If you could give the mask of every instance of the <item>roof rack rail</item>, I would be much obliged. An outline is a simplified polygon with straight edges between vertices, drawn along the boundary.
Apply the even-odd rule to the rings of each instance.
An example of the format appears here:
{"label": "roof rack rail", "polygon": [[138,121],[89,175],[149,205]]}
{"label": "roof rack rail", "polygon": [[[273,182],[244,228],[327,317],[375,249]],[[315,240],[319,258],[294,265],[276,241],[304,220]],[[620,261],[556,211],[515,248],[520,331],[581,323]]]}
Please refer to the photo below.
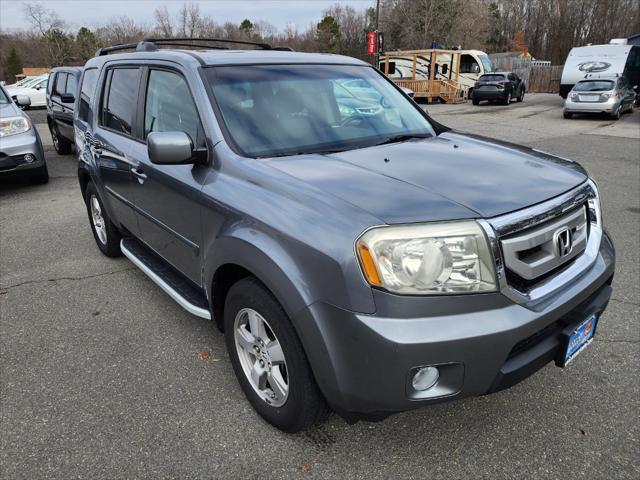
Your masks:
{"label": "roof rack rail", "polygon": [[255,46],[262,50],[293,51],[293,49],[286,47],[273,47],[266,43],[261,43],[242,40],[234,40],[213,38],[181,37],[173,38],[145,38],[136,43],[124,43],[102,48],[96,52],[96,56],[106,55],[110,53],[118,51],[135,49],[137,51],[156,51],[158,45],[206,48],[219,49],[227,49],[227,47],[207,45],[200,42],[214,42],[219,43],[247,45]]}

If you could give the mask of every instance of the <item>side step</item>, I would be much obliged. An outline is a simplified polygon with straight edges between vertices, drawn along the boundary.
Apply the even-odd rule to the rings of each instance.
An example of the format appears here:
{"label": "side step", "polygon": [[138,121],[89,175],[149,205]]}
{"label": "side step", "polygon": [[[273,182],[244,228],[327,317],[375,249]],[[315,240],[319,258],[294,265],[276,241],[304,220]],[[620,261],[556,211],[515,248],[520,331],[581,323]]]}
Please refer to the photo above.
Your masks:
{"label": "side step", "polygon": [[123,238],[120,245],[122,253],[155,283],[161,288],[182,307],[190,313],[199,317],[211,320],[211,316],[207,299],[201,290],[194,286],[154,253],[133,238]]}

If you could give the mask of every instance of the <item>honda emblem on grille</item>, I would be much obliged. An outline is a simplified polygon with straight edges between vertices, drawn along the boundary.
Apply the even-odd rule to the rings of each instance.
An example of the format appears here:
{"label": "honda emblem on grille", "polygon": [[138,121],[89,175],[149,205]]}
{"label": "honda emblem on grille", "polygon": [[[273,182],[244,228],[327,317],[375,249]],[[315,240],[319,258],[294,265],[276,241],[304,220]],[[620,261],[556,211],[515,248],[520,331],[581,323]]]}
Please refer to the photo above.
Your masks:
{"label": "honda emblem on grille", "polygon": [[569,228],[565,227],[555,232],[554,236],[555,238],[555,244],[557,249],[557,253],[558,257],[563,257],[568,255],[572,251],[573,245],[573,236],[572,232]]}

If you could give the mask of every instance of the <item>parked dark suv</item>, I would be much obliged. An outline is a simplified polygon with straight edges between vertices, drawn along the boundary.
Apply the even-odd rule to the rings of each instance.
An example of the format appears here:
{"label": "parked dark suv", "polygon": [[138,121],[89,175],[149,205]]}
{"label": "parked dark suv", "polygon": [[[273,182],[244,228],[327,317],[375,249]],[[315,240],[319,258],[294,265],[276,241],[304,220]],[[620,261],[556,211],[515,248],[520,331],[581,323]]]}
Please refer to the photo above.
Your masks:
{"label": "parked dark suv", "polygon": [[518,102],[522,102],[524,98],[526,88],[524,83],[514,72],[495,72],[482,75],[476,82],[473,89],[472,101],[473,105],[478,105],[481,101],[486,100],[492,103],[498,101],[506,105],[510,104],[514,98]]}
{"label": "parked dark suv", "polygon": [[[224,332],[231,363],[248,400],[265,419],[285,431],[298,431],[325,417],[329,406],[348,420],[374,418],[436,402],[495,392],[517,383],[552,360],[563,367],[591,342],[599,318],[608,303],[614,269],[614,248],[603,228],[597,187],[579,164],[531,149],[457,133],[435,122],[374,67],[350,57],[282,51],[258,43],[255,50],[196,50],[160,48],[188,44],[183,40],[150,41],[104,49],[85,66],[75,120],[80,184],[96,243],[105,256],[125,255],[187,311],[215,322]],[[378,111],[342,108],[334,86],[358,79],[380,93]],[[221,45],[198,40],[193,46]],[[122,302],[139,301],[135,293]]]}
{"label": "parked dark suv", "polygon": [[51,134],[54,147],[59,154],[67,154],[71,153],[74,142],[74,131],[73,124],[74,104],[82,69],[77,67],[59,67],[53,69],[50,74],[47,89],[47,123]]}

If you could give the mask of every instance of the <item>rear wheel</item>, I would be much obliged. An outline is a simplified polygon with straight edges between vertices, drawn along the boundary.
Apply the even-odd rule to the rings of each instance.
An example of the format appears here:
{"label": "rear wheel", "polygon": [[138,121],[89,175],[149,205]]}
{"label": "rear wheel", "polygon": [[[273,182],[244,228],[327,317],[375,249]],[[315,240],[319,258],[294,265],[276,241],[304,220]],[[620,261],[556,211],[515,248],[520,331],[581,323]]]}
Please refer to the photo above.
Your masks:
{"label": "rear wheel", "polygon": [[512,96],[510,91],[507,95],[506,99],[504,100],[504,104],[507,105],[511,104]]}
{"label": "rear wheel", "polygon": [[622,105],[619,105],[617,109],[611,114],[611,118],[618,120],[621,118],[622,114]]}
{"label": "rear wheel", "polygon": [[122,256],[120,245],[121,235],[110,219],[93,183],[89,183],[86,188],[85,193],[85,200],[90,223],[93,235],[97,245],[103,254],[109,257],[117,257]]}
{"label": "rear wheel", "polygon": [[524,88],[523,88],[520,95],[517,99],[517,102],[523,102],[524,97],[525,93],[525,92]]}
{"label": "rear wheel", "polygon": [[302,346],[287,315],[274,297],[257,279],[250,277],[241,280],[232,286],[227,296],[224,309],[225,338],[232,365],[241,387],[252,406],[267,421],[285,432],[299,432],[326,418],[329,409],[317,386]]}
{"label": "rear wheel", "polygon": [[563,112],[563,117],[566,119],[571,119],[573,117],[573,113],[569,112]]}
{"label": "rear wheel", "polygon": [[72,149],[72,144],[65,138],[60,136],[56,126],[51,124],[49,125],[52,138],[53,145],[57,153],[63,155],[71,153]]}
{"label": "rear wheel", "polygon": [[475,105],[479,105],[479,100],[475,98],[472,99],[472,104]]}

